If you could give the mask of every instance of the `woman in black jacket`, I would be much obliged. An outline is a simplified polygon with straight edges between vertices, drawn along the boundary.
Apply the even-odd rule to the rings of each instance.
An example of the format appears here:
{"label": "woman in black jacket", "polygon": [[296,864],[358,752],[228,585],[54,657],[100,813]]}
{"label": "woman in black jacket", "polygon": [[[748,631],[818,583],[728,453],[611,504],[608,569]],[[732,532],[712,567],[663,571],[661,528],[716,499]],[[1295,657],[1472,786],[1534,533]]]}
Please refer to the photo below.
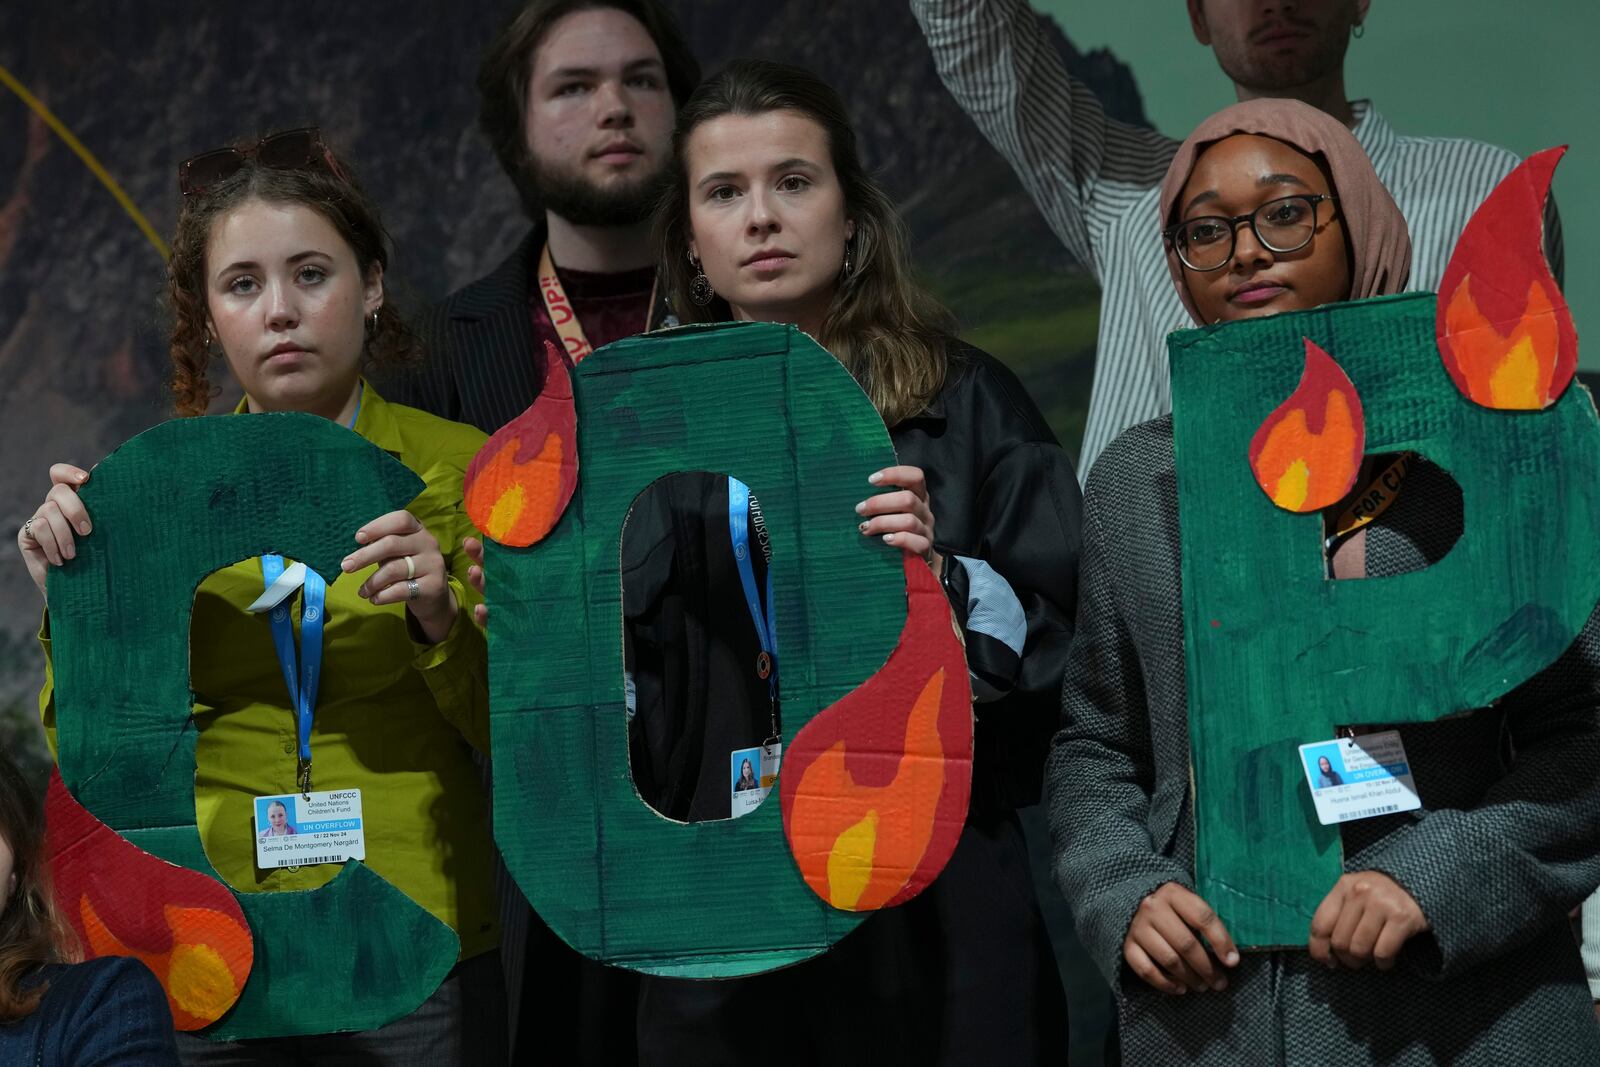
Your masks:
{"label": "woman in black jacket", "polygon": [[911,279],[904,223],[858,161],[855,138],[838,95],[804,69],[742,60],[702,85],[681,111],[675,141],[677,164],[657,219],[666,290],[684,321],[750,320],[795,323],[849,368],[888,425],[900,464],[870,475],[870,495],[857,507],[860,532],[925,558],[944,583],[964,633],[976,711],[975,761],[968,821],[946,870],[916,899],[876,914],[842,942],[811,962],[754,978],[706,982],[646,978],[641,996],[639,1042],[643,1062],[731,1062],[742,1059],[757,1028],[785,1021],[783,1038],[762,1044],[762,1057],[777,1062],[1065,1062],[1065,1001],[1036,900],[1015,808],[1035,801],[1071,632],[1079,531],[1079,490],[1069,462],[1018,380],[1001,363],[950,336],[950,316]]}

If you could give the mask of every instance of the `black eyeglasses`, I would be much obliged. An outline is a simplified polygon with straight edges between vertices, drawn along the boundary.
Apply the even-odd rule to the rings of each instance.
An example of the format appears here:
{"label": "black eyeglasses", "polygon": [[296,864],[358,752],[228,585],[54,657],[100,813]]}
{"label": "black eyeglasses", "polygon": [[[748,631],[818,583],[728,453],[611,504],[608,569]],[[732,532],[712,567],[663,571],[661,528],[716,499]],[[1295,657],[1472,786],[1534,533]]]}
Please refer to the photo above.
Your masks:
{"label": "black eyeglasses", "polygon": [[260,166],[273,169],[290,170],[313,169],[321,165],[341,181],[348,180],[315,126],[270,134],[250,146],[215,149],[191,157],[179,165],[179,182],[182,195],[187,197],[215,185],[233,175],[252,159]]}
{"label": "black eyeglasses", "polygon": [[1268,201],[1250,213],[1233,217],[1221,216],[1205,216],[1180,222],[1164,231],[1163,236],[1171,242],[1181,261],[1193,271],[1210,271],[1222,268],[1233,256],[1238,225],[1248,221],[1257,240],[1269,250],[1278,253],[1295,252],[1309,244],[1315,232],[1317,221],[1317,205],[1324,201],[1336,202],[1338,197],[1328,194],[1297,194]]}

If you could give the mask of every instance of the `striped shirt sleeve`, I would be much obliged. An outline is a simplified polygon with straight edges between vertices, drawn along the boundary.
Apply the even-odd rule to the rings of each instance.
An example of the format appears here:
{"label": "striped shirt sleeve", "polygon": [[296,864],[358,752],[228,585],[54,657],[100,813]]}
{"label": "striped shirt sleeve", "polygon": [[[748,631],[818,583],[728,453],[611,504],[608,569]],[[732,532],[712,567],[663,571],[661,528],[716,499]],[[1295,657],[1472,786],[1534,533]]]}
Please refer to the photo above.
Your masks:
{"label": "striped shirt sleeve", "polygon": [[1154,131],[1110,119],[1091,90],[1068,74],[1063,60],[1048,41],[1026,0],[912,0],[911,8],[922,27],[943,83],[995,148],[1008,161],[1053,231],[1071,253],[1100,279],[1105,271],[1100,247],[1108,224],[1162,179],[1178,143]]}

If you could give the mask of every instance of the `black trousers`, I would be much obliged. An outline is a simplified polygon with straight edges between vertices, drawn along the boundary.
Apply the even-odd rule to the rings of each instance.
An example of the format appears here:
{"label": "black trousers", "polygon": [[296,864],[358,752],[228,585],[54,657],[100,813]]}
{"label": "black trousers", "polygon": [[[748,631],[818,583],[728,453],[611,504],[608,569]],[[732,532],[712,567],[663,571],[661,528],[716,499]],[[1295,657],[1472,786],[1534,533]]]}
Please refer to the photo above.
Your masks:
{"label": "black trousers", "polygon": [[877,1067],[892,1064],[1065,1064],[1068,1042],[1066,1001],[1033,888],[1025,842],[1014,812],[969,820],[948,867],[928,889],[908,903],[879,912],[821,956],[789,968],[748,978],[721,980],[641,978],[638,1011],[638,1054],[641,1065],[672,1065],[870,1063]]}

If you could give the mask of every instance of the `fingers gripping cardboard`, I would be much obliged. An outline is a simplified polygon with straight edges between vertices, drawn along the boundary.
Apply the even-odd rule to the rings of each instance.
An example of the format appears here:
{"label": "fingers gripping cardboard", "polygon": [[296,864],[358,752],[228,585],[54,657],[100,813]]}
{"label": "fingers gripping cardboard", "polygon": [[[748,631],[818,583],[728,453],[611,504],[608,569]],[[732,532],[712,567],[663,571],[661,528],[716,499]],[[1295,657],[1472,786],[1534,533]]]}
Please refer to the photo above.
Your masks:
{"label": "fingers gripping cardboard", "polygon": [[[160,929],[186,900],[135,891],[148,880],[166,876],[163,861],[195,871],[226,891],[205,854],[196,822],[194,791],[195,734],[190,720],[189,637],[194,591],[208,573],[267,551],[289,555],[325,576],[337,576],[353,530],[376,515],[405,506],[422,486],[408,469],[343,427],[307,414],[178,419],[134,437],[99,465],[81,493],[96,526],[70,567],[52,569],[49,579],[60,775],[83,811],[137,846],[112,855],[79,848],[59,852],[57,877],[69,885],[91,883],[146,909],[135,921],[114,907],[97,911],[106,933],[101,946],[160,951],[140,930]],[[232,893],[253,937],[254,960],[236,1005],[205,1032],[229,1039],[373,1028],[408,1013],[435,990],[460,951],[454,932],[363,864],[351,861],[331,884],[306,892]],[[80,874],[72,868],[81,859],[95,868]]]}

